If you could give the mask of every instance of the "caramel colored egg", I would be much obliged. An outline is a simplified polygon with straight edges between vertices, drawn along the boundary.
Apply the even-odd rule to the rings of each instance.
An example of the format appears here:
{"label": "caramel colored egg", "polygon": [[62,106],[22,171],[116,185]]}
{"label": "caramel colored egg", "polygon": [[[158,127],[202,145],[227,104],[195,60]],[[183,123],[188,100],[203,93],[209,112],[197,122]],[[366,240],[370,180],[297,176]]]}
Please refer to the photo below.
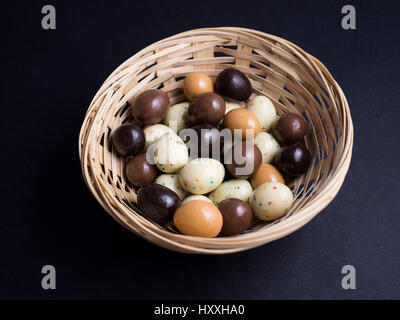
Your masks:
{"label": "caramel colored egg", "polygon": [[262,164],[255,174],[253,174],[250,180],[251,186],[255,189],[262,184],[266,183],[267,182],[278,182],[284,184],[286,184],[285,183],[284,179],[280,173],[273,165],[267,164]]}
{"label": "caramel colored egg", "polygon": [[[223,122],[223,126],[231,130],[233,134],[241,134],[243,139],[246,138],[246,130],[251,130],[250,133],[254,133],[255,137],[260,131],[260,123],[256,116],[251,112],[247,110],[242,108],[237,108],[239,109],[234,109],[228,112],[224,117]],[[241,131],[235,131],[239,129]]]}
{"label": "caramel colored egg", "polygon": [[221,231],[223,223],[223,218],[219,209],[214,205],[207,201],[199,200],[194,200],[181,205],[175,212],[173,219],[175,225],[181,233],[191,236],[195,236],[211,238],[216,237]]}
{"label": "caramel colored egg", "polygon": [[213,84],[212,80],[208,75],[201,73],[196,72],[190,74],[185,78],[184,83],[184,93],[187,99],[190,101],[194,100],[196,97],[203,93],[208,92],[214,92]]}

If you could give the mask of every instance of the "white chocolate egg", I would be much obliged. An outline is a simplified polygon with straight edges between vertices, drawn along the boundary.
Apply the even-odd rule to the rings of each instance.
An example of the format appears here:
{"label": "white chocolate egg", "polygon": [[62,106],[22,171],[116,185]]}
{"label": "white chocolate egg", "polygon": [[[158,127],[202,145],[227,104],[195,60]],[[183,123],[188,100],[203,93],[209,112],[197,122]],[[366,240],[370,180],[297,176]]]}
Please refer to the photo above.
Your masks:
{"label": "white chocolate egg", "polygon": [[183,188],[193,194],[205,194],[210,192],[214,190],[222,183],[225,173],[225,169],[221,162],[213,159],[207,158],[199,158],[191,161],[183,167],[180,173],[180,181]]}
{"label": "white chocolate egg", "polygon": [[166,116],[164,120],[164,124],[171,128],[174,132],[178,133],[183,129],[189,127],[189,125],[187,117],[187,112],[189,104],[189,102],[183,102],[174,105],[168,108]]}
{"label": "white chocolate egg", "polygon": [[158,176],[154,182],[156,184],[162,185],[170,189],[176,193],[180,198],[182,200],[186,197],[187,193],[182,187],[181,187],[179,174],[160,174],[162,175]]}
{"label": "white chocolate egg", "polygon": [[182,205],[188,202],[196,200],[201,200],[206,201],[212,203],[213,203],[208,197],[201,195],[192,195],[184,199],[181,203],[181,205]]}
{"label": "white chocolate egg", "polygon": [[252,208],[255,215],[261,220],[267,221],[271,221],[279,218],[286,214],[289,210],[293,202],[293,196],[291,190],[285,185],[281,183],[277,182],[268,182],[259,186],[253,193],[250,199],[250,204]]}
{"label": "white chocolate egg", "polygon": [[150,152],[154,155],[154,160],[156,165],[162,172],[169,173],[174,173],[176,172],[188,163],[189,159],[188,148],[179,136],[174,133],[167,133],[162,136],[149,148]]}
{"label": "white chocolate egg", "polygon": [[164,125],[160,124],[154,124],[156,125],[151,125],[144,128],[145,140],[145,149],[146,149],[152,144],[157,141],[160,137],[166,133],[174,133],[174,131],[170,128]]}
{"label": "white chocolate egg", "polygon": [[225,114],[234,109],[241,108],[243,107],[239,104],[239,103],[227,101],[225,101],[226,107]]}
{"label": "white chocolate egg", "polygon": [[250,99],[247,105],[246,104],[246,108],[250,111],[256,116],[260,123],[261,127],[261,131],[270,131],[274,122],[276,118],[276,111],[274,106],[272,102],[268,97],[264,96],[255,96],[254,98]]}
{"label": "white chocolate egg", "polygon": [[276,154],[280,151],[280,147],[278,143],[274,137],[270,134],[266,132],[261,132],[255,137],[254,142],[254,144],[258,147],[261,152],[262,156],[262,163],[271,163],[273,160]]}
{"label": "white chocolate egg", "polygon": [[252,194],[253,190],[249,181],[242,179],[232,179],[224,182],[209,195],[209,199],[213,201],[215,205],[219,206],[219,203],[226,199],[232,198],[236,198],[246,202],[248,202],[250,197]]}

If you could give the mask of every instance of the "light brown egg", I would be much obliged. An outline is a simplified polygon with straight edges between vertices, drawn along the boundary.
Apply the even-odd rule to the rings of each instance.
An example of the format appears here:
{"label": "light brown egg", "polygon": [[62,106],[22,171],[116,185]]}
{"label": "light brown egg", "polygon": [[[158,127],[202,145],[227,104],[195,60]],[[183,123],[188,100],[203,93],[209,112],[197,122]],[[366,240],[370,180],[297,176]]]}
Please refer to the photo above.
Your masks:
{"label": "light brown egg", "polygon": [[284,179],[280,173],[273,165],[267,164],[262,164],[258,170],[257,172],[252,175],[250,180],[251,186],[255,189],[262,184],[266,183],[267,182],[278,182],[284,184],[286,184],[285,183]]}
{"label": "light brown egg", "polygon": [[223,120],[223,124],[224,128],[227,128],[231,130],[233,135],[235,133],[234,129],[240,129],[243,140],[246,136],[246,129],[254,130],[254,137],[260,132],[260,123],[256,116],[251,112],[247,110],[242,108],[237,108],[239,109],[234,109],[230,111],[224,116]]}
{"label": "light brown egg", "polygon": [[221,213],[215,205],[203,200],[194,200],[181,205],[175,212],[173,219],[175,225],[181,233],[191,236],[195,236],[211,238],[216,237],[221,231],[223,223],[223,218]]}
{"label": "light brown egg", "polygon": [[187,99],[190,101],[194,100],[196,97],[203,93],[208,92],[214,92],[214,89],[212,79],[207,75],[202,73],[194,72],[196,73],[191,73],[185,78],[184,83],[184,93]]}

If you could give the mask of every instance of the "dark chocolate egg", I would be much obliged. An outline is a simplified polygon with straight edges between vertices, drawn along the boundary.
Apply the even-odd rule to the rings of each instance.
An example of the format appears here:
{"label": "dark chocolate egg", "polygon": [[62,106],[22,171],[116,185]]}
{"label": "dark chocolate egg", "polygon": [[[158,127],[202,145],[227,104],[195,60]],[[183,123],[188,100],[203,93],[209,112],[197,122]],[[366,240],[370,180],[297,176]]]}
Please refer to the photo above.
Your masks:
{"label": "dark chocolate egg", "polygon": [[227,96],[236,100],[241,101],[247,100],[250,96],[252,92],[252,87],[250,82],[246,75],[240,71],[236,69],[232,68],[228,68],[221,71],[216,80],[215,84],[216,92],[224,96]]}
{"label": "dark chocolate egg", "polygon": [[218,207],[223,217],[223,224],[221,232],[222,235],[230,236],[237,235],[248,229],[252,221],[253,215],[250,205],[246,202],[239,199],[234,198],[230,198],[221,202]]}
{"label": "dark chocolate egg", "polygon": [[190,151],[190,158],[213,158],[219,161],[220,152],[223,142],[220,135],[220,131],[217,126],[209,124],[203,124],[197,125],[190,128],[195,131],[188,130],[188,133],[194,134],[194,136],[189,138],[195,140],[191,141],[188,137],[185,141]]}
{"label": "dark chocolate egg", "polygon": [[123,124],[115,130],[112,135],[112,141],[113,145],[117,152],[125,156],[133,156],[137,154],[142,151],[145,145],[145,135],[142,129],[136,125],[128,124]]}
{"label": "dark chocolate egg", "polygon": [[294,176],[298,176],[304,174],[308,169],[311,163],[311,155],[309,151],[305,146],[298,144],[292,144],[281,149],[277,154],[275,158],[275,162],[278,168],[282,171],[289,175]]}
{"label": "dark chocolate egg", "polygon": [[141,125],[146,126],[159,123],[165,118],[168,107],[170,102],[168,95],[164,92],[160,90],[154,89],[150,89],[152,90],[147,90],[138,95],[134,102],[132,106],[132,115],[137,123]]}
{"label": "dark chocolate egg", "polygon": [[155,184],[149,184],[142,187],[138,190],[137,197],[137,202],[138,206],[146,217],[150,218],[150,219],[159,224],[164,224],[172,220],[173,215],[176,210],[180,204],[180,199],[178,195],[174,192],[168,188],[161,185]]}
{"label": "dark chocolate egg", "polygon": [[136,187],[140,187],[144,185],[152,183],[154,180],[160,173],[156,166],[149,163],[146,158],[146,153],[141,153],[130,159],[126,165],[125,170],[126,176],[129,181]]}
{"label": "dark chocolate egg", "polygon": [[287,144],[296,142],[302,140],[306,134],[308,129],[308,126],[306,122],[299,114],[293,113],[284,113],[280,118],[273,127],[273,134],[277,141],[282,144]]}
{"label": "dark chocolate egg", "polygon": [[262,155],[260,151],[256,145],[250,142],[241,141],[233,145],[233,146],[228,152],[224,159],[226,167],[230,174],[236,178],[242,179],[246,179],[256,172],[260,166],[262,162]]}
{"label": "dark chocolate egg", "polygon": [[209,123],[207,124],[216,124],[224,117],[226,107],[224,99],[219,95],[213,92],[206,92],[196,97],[191,103],[188,108],[188,120],[192,125]]}

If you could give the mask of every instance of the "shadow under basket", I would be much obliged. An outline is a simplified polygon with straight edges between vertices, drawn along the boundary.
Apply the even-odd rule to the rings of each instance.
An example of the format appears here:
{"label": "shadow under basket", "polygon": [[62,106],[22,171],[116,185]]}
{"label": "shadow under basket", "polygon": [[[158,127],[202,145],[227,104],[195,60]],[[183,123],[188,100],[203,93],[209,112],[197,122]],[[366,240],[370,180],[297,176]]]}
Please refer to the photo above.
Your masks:
{"label": "shadow under basket", "polygon": [[[353,125],[346,97],[337,83],[322,63],[292,43],[275,36],[249,29],[228,27],[198,29],[178,34],[150,45],[127,60],[110,75],[96,94],[86,114],[79,137],[79,152],[84,179],[91,192],[107,212],[122,225],[143,238],[165,248],[186,253],[224,254],[242,251],[262,245],[288,235],[306,224],[330,203],[340,188],[350,165],[353,141]],[[194,71],[210,75],[214,80],[221,70],[232,66],[245,73],[251,81],[254,94],[268,96],[273,102],[278,113],[296,112],[302,115],[309,124],[310,130],[306,138],[306,144],[313,156],[313,161],[307,173],[290,184],[295,200],[289,212],[283,217],[271,223],[258,222],[243,234],[231,237],[204,238],[181,235],[173,227],[162,227],[143,217],[136,205],[136,191],[125,178],[124,167],[126,159],[115,153],[110,144],[110,133],[120,125],[130,120],[130,104],[139,93],[147,89],[158,88],[169,94],[171,105],[185,100],[182,89],[184,77]]]}

